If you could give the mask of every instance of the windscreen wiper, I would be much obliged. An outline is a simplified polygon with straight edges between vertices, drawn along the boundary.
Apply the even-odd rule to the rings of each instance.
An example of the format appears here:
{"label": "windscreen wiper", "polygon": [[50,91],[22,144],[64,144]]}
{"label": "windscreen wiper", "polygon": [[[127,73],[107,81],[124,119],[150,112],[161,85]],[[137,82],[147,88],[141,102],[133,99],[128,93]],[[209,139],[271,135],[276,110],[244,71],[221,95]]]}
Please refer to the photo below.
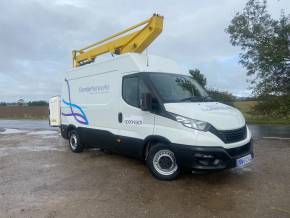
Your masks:
{"label": "windscreen wiper", "polygon": [[212,102],[213,100],[211,97],[207,96],[201,97],[203,96],[192,96],[178,100],[181,102],[189,101],[196,102]]}
{"label": "windscreen wiper", "polygon": [[202,98],[200,97],[195,96],[192,96],[178,100],[181,102],[189,101],[196,102],[202,100]]}

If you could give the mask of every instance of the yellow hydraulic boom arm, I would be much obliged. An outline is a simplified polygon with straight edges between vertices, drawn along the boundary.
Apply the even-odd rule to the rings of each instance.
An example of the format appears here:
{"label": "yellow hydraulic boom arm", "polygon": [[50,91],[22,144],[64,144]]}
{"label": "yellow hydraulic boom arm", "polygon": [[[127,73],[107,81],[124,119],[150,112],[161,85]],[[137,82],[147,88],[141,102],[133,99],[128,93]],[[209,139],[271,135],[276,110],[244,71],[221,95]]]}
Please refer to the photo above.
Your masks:
{"label": "yellow hydraulic boom arm", "polygon": [[[156,14],[155,13],[152,17],[123,31],[115,34],[109,37],[104,39],[84,48],[79,50],[75,50],[72,52],[73,58],[73,66],[78,67],[85,64],[93,62],[97,56],[110,52],[112,54],[121,54],[130,52],[134,52],[139,53],[143,52],[162,31],[163,27],[163,17]],[[143,26],[143,28],[133,31],[131,31]]]}

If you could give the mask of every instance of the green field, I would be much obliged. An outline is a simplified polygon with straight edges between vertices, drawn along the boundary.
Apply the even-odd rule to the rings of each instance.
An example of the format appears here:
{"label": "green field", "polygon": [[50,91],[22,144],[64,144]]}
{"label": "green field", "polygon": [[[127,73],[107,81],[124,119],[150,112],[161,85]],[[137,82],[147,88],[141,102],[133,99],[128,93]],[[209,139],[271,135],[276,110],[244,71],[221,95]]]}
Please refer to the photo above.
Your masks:
{"label": "green field", "polygon": [[243,101],[239,102],[234,102],[234,106],[241,110],[241,111],[244,115],[248,123],[255,124],[290,124],[290,119],[288,118],[284,119],[266,116],[262,116],[258,115],[253,112],[253,108],[256,104],[257,106],[257,101]]}
{"label": "green field", "polygon": [[48,106],[0,106],[0,119],[48,119]]}

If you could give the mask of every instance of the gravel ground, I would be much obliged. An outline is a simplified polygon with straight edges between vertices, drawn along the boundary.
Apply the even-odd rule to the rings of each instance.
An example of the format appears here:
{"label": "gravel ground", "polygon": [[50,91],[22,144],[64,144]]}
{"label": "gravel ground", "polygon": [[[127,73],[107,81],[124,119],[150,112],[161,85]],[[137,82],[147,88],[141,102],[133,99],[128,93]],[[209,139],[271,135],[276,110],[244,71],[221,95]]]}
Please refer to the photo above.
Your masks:
{"label": "gravel ground", "polygon": [[152,177],[143,162],[113,154],[106,154],[96,150],[88,150],[80,154],[72,153],[69,149],[66,141],[62,139],[57,131],[40,131],[35,130],[17,131],[10,130],[4,134],[0,134],[0,217],[44,217],[48,218],[57,217],[244,217],[280,217],[290,217],[290,140],[255,139],[255,158],[252,164],[246,168],[229,170],[217,173],[204,175],[195,175],[185,171],[176,181],[168,182],[158,181]]}

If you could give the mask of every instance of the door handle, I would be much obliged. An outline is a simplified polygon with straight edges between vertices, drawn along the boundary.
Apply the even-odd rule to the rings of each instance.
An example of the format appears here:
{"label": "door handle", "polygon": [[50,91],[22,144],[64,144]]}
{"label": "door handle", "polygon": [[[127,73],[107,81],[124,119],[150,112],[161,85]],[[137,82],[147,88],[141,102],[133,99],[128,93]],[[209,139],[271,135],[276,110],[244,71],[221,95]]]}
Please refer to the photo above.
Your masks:
{"label": "door handle", "polygon": [[118,119],[119,123],[122,123],[123,119],[123,116],[121,112],[119,112],[118,115]]}

